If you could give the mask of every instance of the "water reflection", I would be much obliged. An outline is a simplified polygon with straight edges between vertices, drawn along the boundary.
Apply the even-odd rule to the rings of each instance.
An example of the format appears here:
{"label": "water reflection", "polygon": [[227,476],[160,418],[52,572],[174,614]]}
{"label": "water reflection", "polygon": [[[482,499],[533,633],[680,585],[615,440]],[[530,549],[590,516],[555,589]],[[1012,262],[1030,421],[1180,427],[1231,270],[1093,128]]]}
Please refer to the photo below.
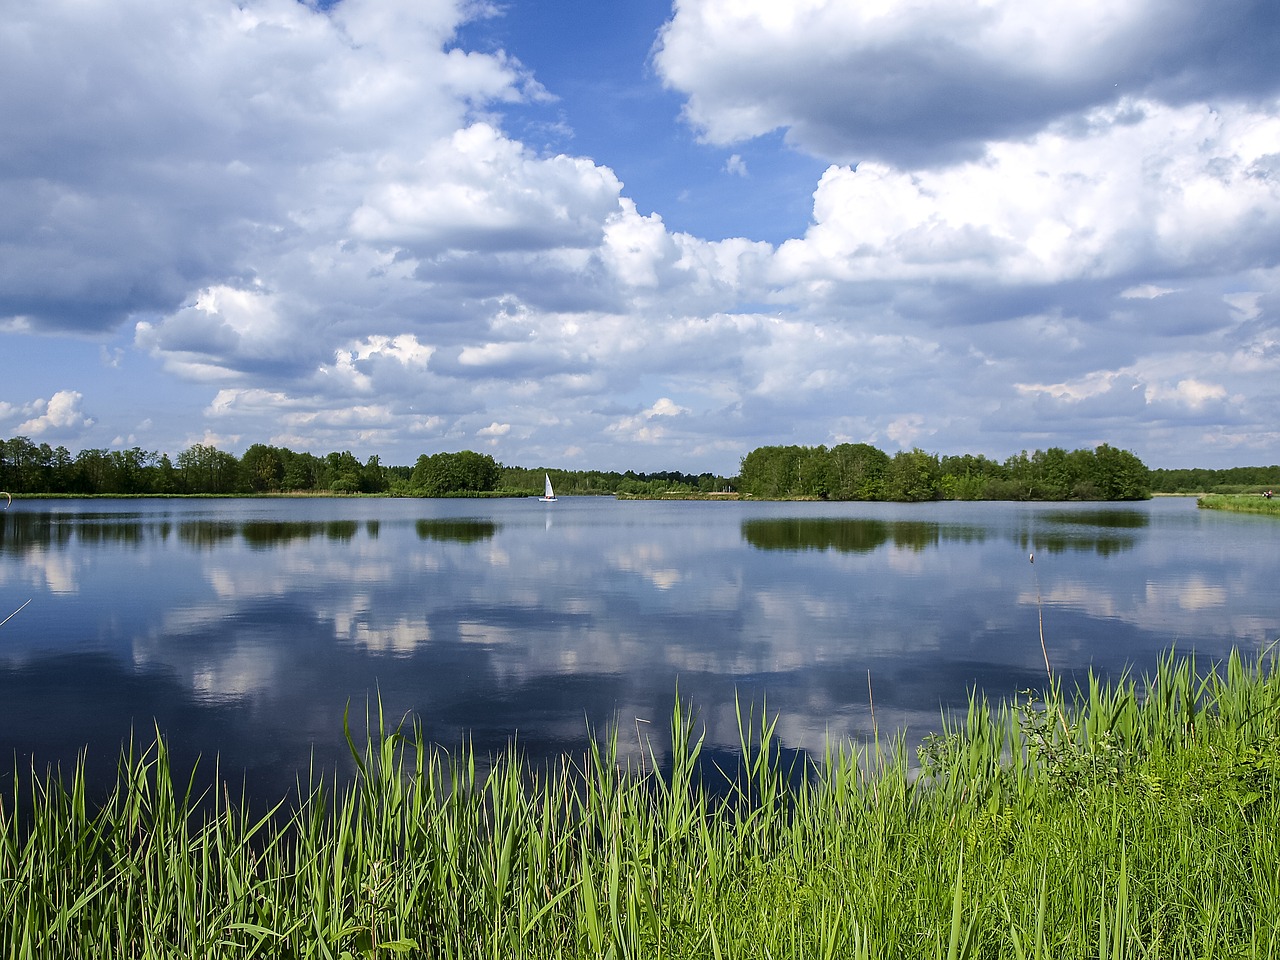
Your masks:
{"label": "water reflection", "polygon": [[241,524],[239,531],[245,542],[254,549],[267,549],[287,544],[295,540],[307,540],[313,537],[321,537],[338,542],[347,542],[355,538],[359,525],[353,520],[336,521],[254,521]]}
{"label": "water reflection", "polygon": [[1090,526],[1108,528],[1143,528],[1148,526],[1150,522],[1149,514],[1144,510],[1120,509],[1055,510],[1046,512],[1043,518],[1046,523],[1079,526]]}
{"label": "water reflection", "polygon": [[[780,517],[767,519],[748,519],[741,523],[742,538],[756,549],[781,551],[828,550],[846,553],[870,553],[890,543],[895,548],[919,551],[936,548],[945,543],[982,543],[993,531],[979,526],[922,521],[839,518]],[[1031,528],[1005,534],[1022,549],[1058,554],[1070,550],[1094,552],[1105,557],[1134,547],[1136,536],[1112,532],[1114,528],[1144,527],[1147,518],[1135,511],[1092,511],[1049,514],[1040,521],[1050,529]]]}
{"label": "water reflection", "polygon": [[[172,520],[139,514],[116,514],[96,512],[55,513],[17,512],[0,512],[0,552],[19,554],[35,549],[64,548],[74,541],[86,545],[114,544],[138,547],[150,541],[166,541],[176,527]],[[356,537],[361,525],[355,520],[251,520],[239,522],[215,517],[178,521],[176,528],[178,541],[194,549],[206,550],[239,537],[253,549],[269,549],[316,537],[345,543]],[[480,535],[492,536],[493,523],[465,522],[449,523],[428,535],[440,539],[456,539],[468,542]],[[380,520],[368,520],[363,525],[367,537],[376,540],[380,531]]]}
{"label": "water reflection", "polygon": [[[468,738],[483,753],[501,748],[514,733],[534,758],[583,744],[587,727],[646,720],[657,747],[677,689],[698,709],[710,750],[734,750],[737,740],[735,701],[768,705],[787,749],[821,749],[827,735],[869,737],[868,671],[882,731],[909,725],[919,734],[936,727],[941,708],[963,705],[974,687],[998,696],[1043,682],[1037,615],[1042,608],[1050,657],[1067,684],[1091,666],[1104,671],[1148,663],[1174,643],[1206,653],[1274,641],[1280,625],[1269,590],[1280,547],[1268,528],[1201,513],[1188,502],[1119,509],[1065,508],[1002,504],[895,506],[583,502],[565,497],[553,511],[524,502],[386,501],[162,502],[93,517],[26,504],[0,526],[0,606],[34,603],[0,631],[0,749],[68,762],[88,740],[98,755],[112,755],[129,727],[147,731],[154,716],[179,747],[222,757],[224,770],[248,770],[261,786],[287,788],[314,755],[322,765],[343,765],[342,712],[380,695],[389,714],[417,713],[431,738],[450,747]],[[129,531],[79,537],[82,527]],[[640,749],[633,736],[620,740],[623,751]]]}
{"label": "water reflection", "polygon": [[494,538],[499,526],[490,520],[462,519],[438,520],[420,519],[416,522],[415,527],[418,537],[423,540],[448,541],[463,543],[473,543]]}
{"label": "water reflection", "polygon": [[741,526],[743,538],[754,547],[765,550],[833,550],[841,552],[869,553],[892,541],[894,546],[920,550],[939,545],[943,527],[936,523],[913,521],[886,521],[873,519],[775,518],[745,520]]}
{"label": "water reflection", "polygon": [[19,554],[31,549],[46,549],[50,547],[63,547],[75,539],[88,544],[110,544],[137,545],[155,531],[135,515],[38,513],[12,509],[0,512],[0,554]]}
{"label": "water reflection", "polygon": [[230,521],[198,520],[179,522],[177,529],[178,539],[184,544],[197,550],[210,549],[234,538],[238,534],[239,525]]}

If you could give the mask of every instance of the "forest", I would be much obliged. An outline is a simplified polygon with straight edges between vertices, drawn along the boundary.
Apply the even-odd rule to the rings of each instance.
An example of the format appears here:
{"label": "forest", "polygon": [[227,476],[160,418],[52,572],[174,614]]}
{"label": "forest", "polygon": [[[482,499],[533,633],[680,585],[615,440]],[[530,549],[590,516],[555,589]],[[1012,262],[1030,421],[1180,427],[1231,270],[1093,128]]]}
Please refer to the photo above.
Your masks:
{"label": "forest", "polygon": [[737,493],[754,498],[917,501],[934,500],[1135,500],[1157,493],[1245,493],[1280,486],[1280,466],[1219,469],[1149,469],[1134,453],[1102,444],[1094,449],[1022,451],[1000,462],[981,455],[942,456],[917,449],[887,453],[866,443],[831,446],[762,446],[743,456],[738,477],[703,473],[576,470],[507,466],[488,455],[468,450],[421,455],[413,465],[383,465],[376,454],[362,461],[348,450],[321,456],[257,442],[240,456],[197,442],[175,456],[139,448],[67,450],[19,436],[0,443],[0,489],[14,494],[161,496],[180,495],[351,494],[403,496],[519,496],[540,494],[546,472],[561,495],[617,494],[643,496]]}
{"label": "forest", "polygon": [[1230,494],[1255,493],[1280,486],[1280,465],[1252,466],[1217,469],[1192,468],[1186,469],[1151,469],[1151,488],[1154,493],[1195,493]]}
{"label": "forest", "polygon": [[743,459],[738,485],[741,494],[764,498],[809,498],[814,499],[915,501],[938,500],[1136,500],[1150,497],[1150,471],[1134,453],[1103,444],[1094,449],[1023,451],[1000,462],[981,455],[941,456],[916,449],[899,451],[891,456],[869,444],[843,444],[832,447],[768,446],[755,449]]}
{"label": "forest", "polygon": [[239,457],[207,444],[195,444],[175,456],[141,449],[85,449],[73,455],[64,445],[53,448],[21,436],[0,442],[0,489],[13,494],[155,496],[182,495],[353,494],[401,496],[528,496],[542,492],[544,472],[549,474],[561,494],[646,494],[704,492],[727,489],[733,481],[709,473],[581,471],[503,466],[491,456],[467,450],[421,455],[413,465],[384,465],[375,454],[362,462],[348,450],[319,456],[278,446],[253,444]]}

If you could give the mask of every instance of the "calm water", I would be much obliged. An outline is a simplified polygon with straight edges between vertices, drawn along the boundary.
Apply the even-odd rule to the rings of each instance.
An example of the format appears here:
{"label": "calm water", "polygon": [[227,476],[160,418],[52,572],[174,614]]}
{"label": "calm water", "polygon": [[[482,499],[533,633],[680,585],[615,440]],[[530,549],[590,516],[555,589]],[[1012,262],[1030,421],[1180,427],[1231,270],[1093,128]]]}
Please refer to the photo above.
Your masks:
{"label": "calm water", "polygon": [[469,736],[481,754],[501,749],[513,735],[536,757],[583,746],[589,727],[619,722],[624,753],[642,732],[662,737],[676,691],[696,704],[714,749],[735,747],[734,697],[767,706],[787,747],[820,750],[828,736],[870,736],[868,670],[880,729],[907,727],[917,736],[936,728],[941,709],[963,704],[974,686],[998,697],[1043,683],[1036,600],[1042,596],[1045,636],[1056,671],[1147,669],[1172,646],[1216,657],[1237,646],[1252,653],[1280,638],[1280,525],[1269,519],[1199,511],[1191,499],[1164,499],[1137,505],[663,503],[568,497],[550,505],[531,500],[18,501],[0,517],[0,618],[30,598],[32,602],[0,629],[0,756],[64,764],[86,746],[91,768],[105,776],[132,728],[148,737],[157,723],[182,760],[201,752],[264,792],[286,789],[309,763],[346,770],[340,720],[347,702],[359,714],[379,692],[388,715],[418,714],[431,738],[451,748]]}

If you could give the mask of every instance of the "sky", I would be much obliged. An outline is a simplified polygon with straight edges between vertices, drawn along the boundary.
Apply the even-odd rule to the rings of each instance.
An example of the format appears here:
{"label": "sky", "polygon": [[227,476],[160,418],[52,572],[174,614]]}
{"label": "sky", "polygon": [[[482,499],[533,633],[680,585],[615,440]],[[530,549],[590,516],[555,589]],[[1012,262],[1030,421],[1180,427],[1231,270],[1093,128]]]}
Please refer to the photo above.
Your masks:
{"label": "sky", "polygon": [[1272,0],[788,0],[508,0],[182,0],[46,0],[5,6],[0,34],[0,434],[76,449],[134,447],[174,454],[200,441],[237,454],[255,442],[411,464],[420,454],[471,448],[512,466],[735,473],[744,454],[763,444],[857,444],[1005,458],[1024,449],[1122,446],[1157,468],[1280,462],[1280,25]]}

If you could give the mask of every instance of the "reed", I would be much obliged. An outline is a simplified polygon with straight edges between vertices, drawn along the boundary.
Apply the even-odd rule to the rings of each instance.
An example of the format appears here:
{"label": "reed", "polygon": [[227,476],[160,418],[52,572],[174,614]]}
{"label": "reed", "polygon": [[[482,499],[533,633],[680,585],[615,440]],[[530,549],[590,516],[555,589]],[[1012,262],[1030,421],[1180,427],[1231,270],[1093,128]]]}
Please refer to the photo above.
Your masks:
{"label": "reed", "polygon": [[0,940],[6,957],[431,957],[855,957],[975,958],[1270,957],[1280,956],[1280,685],[1269,661],[1232,658],[1201,671],[1193,658],[1169,654],[1151,676],[1089,683],[1067,695],[1055,676],[1043,697],[991,704],[977,696],[912,758],[902,734],[871,747],[836,742],[798,771],[782,761],[773,718],[739,708],[741,765],[721,775],[702,761],[698,721],[677,697],[667,742],[649,747],[643,766],[620,763],[616,734],[597,738],[583,755],[540,768],[523,760],[515,747],[486,765],[468,748],[442,752],[411,719],[392,725],[373,704],[360,737],[343,721],[358,767],[350,784],[310,774],[291,798],[260,814],[225,788],[205,794],[173,772],[164,738],[124,751],[114,788],[95,803],[80,763],[66,776],[25,772],[0,804]]}
{"label": "reed", "polygon": [[1227,495],[1223,494],[1208,494],[1198,498],[1197,506],[1204,509],[1213,509],[1235,512],[1254,513],[1280,517],[1280,500],[1258,494]]}

